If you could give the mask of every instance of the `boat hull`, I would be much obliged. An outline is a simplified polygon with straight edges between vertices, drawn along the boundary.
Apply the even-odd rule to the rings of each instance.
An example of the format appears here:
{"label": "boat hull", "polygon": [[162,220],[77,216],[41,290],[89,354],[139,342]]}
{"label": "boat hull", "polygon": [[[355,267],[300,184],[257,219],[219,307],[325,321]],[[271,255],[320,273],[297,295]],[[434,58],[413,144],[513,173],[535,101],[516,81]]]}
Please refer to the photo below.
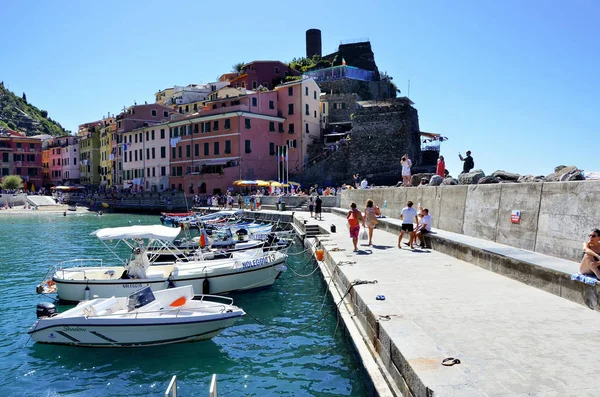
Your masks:
{"label": "boat hull", "polygon": [[168,317],[164,319],[151,318],[146,320],[141,316],[134,318],[120,320],[95,318],[66,318],[56,321],[52,318],[39,319],[29,332],[34,341],[41,343],[89,347],[133,347],[152,346],[206,340],[210,339],[226,328],[234,324],[242,315],[238,312],[225,313],[210,320],[203,319],[185,318],[184,314],[179,317]]}
{"label": "boat hull", "polygon": [[[164,265],[151,266],[148,270],[149,278],[137,279],[95,279],[89,276],[94,271],[86,267],[87,277],[59,277],[63,274],[73,274],[73,268],[65,273],[58,271],[51,280],[55,283],[58,299],[63,302],[77,302],[93,298],[124,297],[141,288],[148,286],[154,291],[180,286],[191,285],[196,294],[220,294],[270,287],[286,268],[284,264],[287,256],[278,252],[256,259],[240,260],[236,261],[228,260],[221,260],[198,262],[190,262],[179,264],[176,268],[172,265]],[[113,274],[121,275],[126,268],[96,268],[106,273],[106,269],[113,270]]]}

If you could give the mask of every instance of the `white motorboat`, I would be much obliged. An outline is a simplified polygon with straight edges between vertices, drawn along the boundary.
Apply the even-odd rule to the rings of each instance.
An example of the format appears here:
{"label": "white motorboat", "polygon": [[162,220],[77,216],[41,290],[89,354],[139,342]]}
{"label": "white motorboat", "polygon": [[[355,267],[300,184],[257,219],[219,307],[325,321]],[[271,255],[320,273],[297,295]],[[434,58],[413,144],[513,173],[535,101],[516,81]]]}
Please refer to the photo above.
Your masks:
{"label": "white motorboat", "polygon": [[[270,287],[286,268],[287,253],[280,251],[271,251],[265,252],[261,249],[233,253],[231,258],[206,261],[196,260],[151,266],[156,256],[145,254],[152,251],[149,247],[162,247],[169,250],[174,248],[169,244],[179,233],[179,229],[159,225],[147,226],[136,226],[102,229],[92,232],[112,253],[121,242],[127,245],[132,253],[131,257],[118,266],[104,266],[101,260],[91,260],[77,259],[60,263],[58,266],[51,268],[44,280],[35,290],[39,293],[56,293],[59,301],[76,302],[93,298],[123,297],[138,289],[148,286],[154,291],[186,285],[191,285],[196,293],[216,294]],[[106,241],[118,240],[114,247],[108,246]]]}
{"label": "white motorboat", "polygon": [[207,340],[233,324],[246,313],[243,310],[233,305],[233,300],[229,298],[201,295],[195,298],[193,289],[190,285],[153,292],[149,287],[139,290],[128,297],[115,297],[95,299],[81,303],[75,307],[57,315],[54,305],[48,302],[41,302],[37,307],[38,319],[28,332],[36,342],[43,343],[91,347],[138,347]]}

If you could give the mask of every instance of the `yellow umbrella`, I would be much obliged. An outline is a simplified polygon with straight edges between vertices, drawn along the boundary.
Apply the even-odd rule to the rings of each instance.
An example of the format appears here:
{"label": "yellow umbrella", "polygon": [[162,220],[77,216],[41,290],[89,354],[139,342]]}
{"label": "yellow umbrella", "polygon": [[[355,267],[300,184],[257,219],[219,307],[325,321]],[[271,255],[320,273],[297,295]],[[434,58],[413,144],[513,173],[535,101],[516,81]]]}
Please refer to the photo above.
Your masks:
{"label": "yellow umbrella", "polygon": [[257,182],[257,186],[270,186],[270,182],[268,181],[260,180],[255,181]]}
{"label": "yellow umbrella", "polygon": [[268,181],[271,186],[276,187],[282,187],[285,185],[277,181]]}
{"label": "yellow umbrella", "polygon": [[297,182],[289,181],[289,183],[288,181],[289,185],[296,186],[301,186],[301,184]]}

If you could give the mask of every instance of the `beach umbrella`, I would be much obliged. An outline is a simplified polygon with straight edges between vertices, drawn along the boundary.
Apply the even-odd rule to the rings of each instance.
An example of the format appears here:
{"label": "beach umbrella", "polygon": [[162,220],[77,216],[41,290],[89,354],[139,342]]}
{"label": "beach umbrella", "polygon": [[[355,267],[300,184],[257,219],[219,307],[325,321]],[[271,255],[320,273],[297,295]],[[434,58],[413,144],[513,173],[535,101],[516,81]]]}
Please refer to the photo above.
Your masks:
{"label": "beach umbrella", "polygon": [[275,187],[282,187],[285,185],[277,181],[268,181],[270,185],[270,186]]}
{"label": "beach umbrella", "polygon": [[257,182],[257,186],[270,186],[270,182],[268,181],[260,180],[255,181]]}
{"label": "beach umbrella", "polygon": [[301,186],[301,184],[297,182],[289,181],[288,180],[289,185],[295,186],[299,186],[297,187]]}
{"label": "beach umbrella", "polygon": [[259,183],[255,180],[238,180],[233,182],[233,184],[237,186],[254,186],[258,184]]}

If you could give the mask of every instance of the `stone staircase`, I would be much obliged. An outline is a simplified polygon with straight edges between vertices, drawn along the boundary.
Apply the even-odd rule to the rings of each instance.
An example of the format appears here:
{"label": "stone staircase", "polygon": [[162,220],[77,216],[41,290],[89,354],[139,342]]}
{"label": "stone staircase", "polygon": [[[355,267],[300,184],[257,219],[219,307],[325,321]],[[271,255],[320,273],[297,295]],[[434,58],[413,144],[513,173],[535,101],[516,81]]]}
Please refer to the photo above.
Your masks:
{"label": "stone staircase", "polygon": [[305,232],[305,237],[311,238],[316,236],[322,233],[318,224],[306,224],[305,226],[304,224]]}

